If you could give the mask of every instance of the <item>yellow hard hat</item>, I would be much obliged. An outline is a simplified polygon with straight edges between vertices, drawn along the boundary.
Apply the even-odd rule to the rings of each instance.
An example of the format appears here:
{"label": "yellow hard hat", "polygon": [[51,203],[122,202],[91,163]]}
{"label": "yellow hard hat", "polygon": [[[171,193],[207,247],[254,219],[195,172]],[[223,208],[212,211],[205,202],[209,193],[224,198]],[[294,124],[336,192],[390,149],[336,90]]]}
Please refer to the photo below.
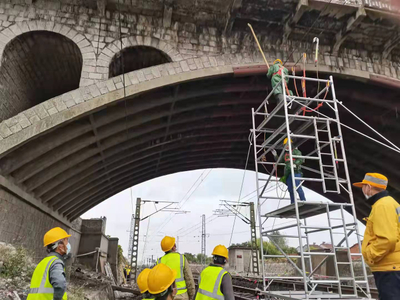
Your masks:
{"label": "yellow hard hat", "polygon": [[155,295],[163,292],[169,288],[172,285],[176,278],[177,272],[166,265],[161,263],[154,267],[148,275],[147,283],[148,285],[148,289],[149,293]]}
{"label": "yellow hard hat", "polygon": [[137,284],[141,293],[144,293],[148,291],[148,284],[147,282],[148,276],[151,271],[148,267],[141,272],[137,278]]}
{"label": "yellow hard hat", "polygon": [[59,227],[56,227],[45,233],[43,241],[45,247],[56,242],[65,238],[71,237],[65,230]]}
{"label": "yellow hard hat", "polygon": [[[288,138],[285,138],[283,142],[283,145],[286,145],[288,140]],[[289,141],[292,143],[292,140]]]}
{"label": "yellow hard hat", "polygon": [[169,251],[174,247],[175,243],[175,239],[174,237],[166,236],[162,239],[161,243],[161,247],[164,252],[168,252]]}
{"label": "yellow hard hat", "polygon": [[364,178],[362,182],[354,183],[353,186],[362,188],[361,187],[364,185],[371,185],[371,186],[379,188],[384,189],[386,190],[388,183],[388,178],[385,176],[381,174],[377,173],[366,173]]}
{"label": "yellow hard hat", "polygon": [[212,253],[212,255],[216,255],[224,257],[227,259],[228,259],[228,249],[223,245],[217,245],[214,249]]}
{"label": "yellow hard hat", "polygon": [[273,64],[277,63],[278,62],[281,64],[283,64],[282,60],[278,59],[276,59]]}

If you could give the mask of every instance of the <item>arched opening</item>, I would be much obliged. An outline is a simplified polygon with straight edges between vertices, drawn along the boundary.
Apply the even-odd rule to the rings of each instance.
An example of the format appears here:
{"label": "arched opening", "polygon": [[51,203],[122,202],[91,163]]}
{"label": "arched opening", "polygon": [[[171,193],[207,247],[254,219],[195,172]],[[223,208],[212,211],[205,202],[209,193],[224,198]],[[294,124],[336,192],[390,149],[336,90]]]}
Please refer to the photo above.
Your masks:
{"label": "arched opening", "polygon": [[109,78],[111,78],[122,74],[141,69],[170,62],[172,61],[168,55],[161,51],[152,47],[144,46],[136,46],[130,47],[124,49],[115,55],[112,60],[109,67]]}
{"label": "arched opening", "polygon": [[0,121],[11,117],[27,109],[53,97],[78,88],[80,80],[82,67],[82,56],[79,48],[73,41],[57,33],[45,31],[35,31],[22,34],[11,41],[6,47],[3,54],[0,72]]}

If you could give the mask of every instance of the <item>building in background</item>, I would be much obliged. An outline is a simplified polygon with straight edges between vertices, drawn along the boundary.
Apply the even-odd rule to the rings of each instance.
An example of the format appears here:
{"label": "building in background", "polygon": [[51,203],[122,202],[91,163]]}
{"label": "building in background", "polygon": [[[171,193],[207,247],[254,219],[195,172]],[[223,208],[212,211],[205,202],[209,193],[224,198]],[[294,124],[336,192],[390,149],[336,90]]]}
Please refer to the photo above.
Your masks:
{"label": "building in background", "polygon": [[232,246],[228,248],[229,250],[229,269],[235,271],[239,273],[250,273],[251,271],[251,247],[237,246]]}

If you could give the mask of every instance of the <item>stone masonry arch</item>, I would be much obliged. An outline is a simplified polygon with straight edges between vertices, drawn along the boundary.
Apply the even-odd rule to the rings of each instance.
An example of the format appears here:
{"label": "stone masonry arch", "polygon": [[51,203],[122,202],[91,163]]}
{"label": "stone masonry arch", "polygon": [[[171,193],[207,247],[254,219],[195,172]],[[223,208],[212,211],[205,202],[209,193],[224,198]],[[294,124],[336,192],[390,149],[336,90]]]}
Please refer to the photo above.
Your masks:
{"label": "stone masonry arch", "polygon": [[[157,169],[157,177],[174,172],[205,167],[201,162],[207,162],[206,167],[225,167],[242,168],[244,164],[243,159],[247,146],[249,111],[256,99],[258,104],[266,97],[258,93],[258,99],[251,94],[242,98],[240,94],[258,92],[267,93],[266,68],[261,57],[256,52],[192,58],[139,70],[124,74],[126,86],[121,75],[55,97],[0,123],[0,179],[10,176],[28,192],[34,195],[71,220],[120,190],[154,177]],[[326,63],[319,66],[320,76],[337,75],[339,99],[350,100],[358,109],[383,113],[392,107],[389,101],[375,101],[385,97],[371,87],[363,95],[363,89],[377,78],[399,85],[396,70],[388,77],[355,68],[340,66],[336,61],[336,65]],[[178,143],[184,137],[196,144],[205,141],[211,152],[206,155],[201,153],[205,149],[197,147],[187,149]],[[186,152],[190,152],[188,163],[177,170],[177,163]],[[387,88],[382,90],[391,100],[396,98],[396,93]],[[317,69],[311,60],[305,67],[311,74]],[[167,137],[178,144],[163,147],[163,140]],[[76,181],[73,196],[69,187],[72,179]],[[222,150],[217,149],[221,134],[224,144]],[[166,122],[174,104],[172,123]],[[358,152],[356,140],[348,150]],[[400,188],[393,180],[391,186],[400,192]],[[224,161],[220,162],[222,155],[214,156],[224,150]],[[344,88],[346,79],[351,81],[351,86]],[[276,56],[272,53],[266,53],[269,60]],[[157,157],[165,152],[159,164]],[[131,174],[133,168],[139,175]],[[240,77],[248,81],[240,82]],[[375,165],[378,170],[383,165]],[[209,82],[203,86],[198,84]],[[393,137],[393,131],[388,137]]]}
{"label": "stone masonry arch", "polygon": [[97,78],[91,78],[89,72],[96,64],[96,58],[94,49],[91,42],[82,34],[73,29],[69,26],[50,21],[43,21],[31,20],[29,21],[15,22],[15,24],[1,31],[0,32],[0,68],[3,60],[3,53],[7,45],[21,34],[36,31],[47,31],[57,33],[62,35],[74,42],[81,51],[83,61],[81,78],[80,81],[80,86],[86,86],[93,82],[89,79],[95,79]]}
{"label": "stone masonry arch", "polygon": [[[73,119],[81,115],[87,114],[100,107],[121,101],[124,97],[123,77],[120,75],[113,78],[97,82],[87,86],[82,86],[78,89],[48,100],[13,117],[0,123],[0,158],[9,152],[23,144],[30,139]],[[244,72],[267,73],[262,57],[257,53],[245,53],[243,54],[229,54],[217,56],[204,56],[192,59],[187,59],[131,72],[125,75],[125,89],[126,97],[133,97],[147,91],[164,86],[197,79],[203,77],[210,77],[225,74],[232,74]],[[383,69],[379,75],[347,64],[348,68],[340,63],[340,56],[333,64],[330,57],[329,63],[322,64],[318,67],[320,73],[339,74],[343,77],[352,78],[362,81],[374,80],[379,83],[383,81],[388,84],[400,86],[397,71],[393,68],[389,74]],[[306,65],[306,71],[317,71],[312,59]],[[268,60],[274,58],[273,53],[266,53]]]}
{"label": "stone masonry arch", "polygon": [[114,56],[122,50],[130,47],[141,46],[146,46],[154,48],[164,53],[171,58],[172,62],[178,62],[183,60],[182,56],[176,48],[171,44],[154,37],[147,37],[143,38],[142,36],[131,36],[122,38],[122,49],[121,46],[121,40],[116,39],[107,46],[102,51],[98,56],[97,65],[98,66],[97,71],[102,75],[102,79],[104,80],[108,79],[109,67]]}

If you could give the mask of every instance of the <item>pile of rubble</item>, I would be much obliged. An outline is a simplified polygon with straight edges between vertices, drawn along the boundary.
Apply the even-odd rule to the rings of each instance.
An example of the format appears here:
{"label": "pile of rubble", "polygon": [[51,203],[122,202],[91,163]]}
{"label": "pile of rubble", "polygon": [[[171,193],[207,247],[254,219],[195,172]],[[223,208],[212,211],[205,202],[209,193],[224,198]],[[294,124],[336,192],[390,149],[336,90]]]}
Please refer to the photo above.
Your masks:
{"label": "pile of rubble", "polygon": [[11,299],[15,300],[26,299],[29,291],[31,277],[36,265],[35,265],[25,249],[21,248],[16,248],[10,244],[0,243],[0,299]]}
{"label": "pile of rubble", "polygon": [[[84,266],[76,264],[70,265],[67,262],[68,289],[68,300],[140,300],[141,296],[134,282],[130,282],[121,286],[117,286],[113,279],[103,274],[88,270]],[[19,300],[26,300],[29,291],[31,278],[36,265],[26,250],[22,248],[16,248],[10,244],[0,243],[0,299]]]}

